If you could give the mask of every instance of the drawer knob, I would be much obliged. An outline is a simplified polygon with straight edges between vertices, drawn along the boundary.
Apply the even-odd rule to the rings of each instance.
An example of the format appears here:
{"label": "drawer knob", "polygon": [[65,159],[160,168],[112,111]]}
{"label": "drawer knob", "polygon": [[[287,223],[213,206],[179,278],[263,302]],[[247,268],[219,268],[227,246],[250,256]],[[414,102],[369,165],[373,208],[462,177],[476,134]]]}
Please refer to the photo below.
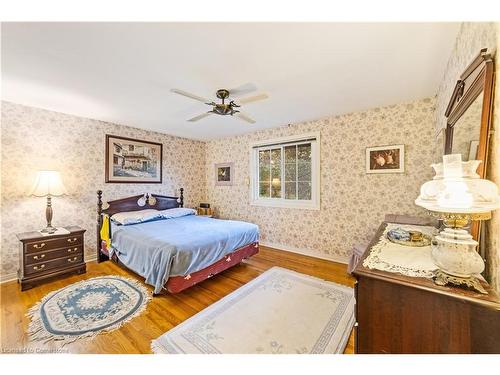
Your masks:
{"label": "drawer knob", "polygon": [[76,262],[78,258],[79,257],[75,257],[71,259],[67,259],[68,262],[71,263]]}
{"label": "drawer knob", "polygon": [[40,270],[44,268],[45,268],[45,264],[43,264],[39,266],[34,266],[33,269],[36,270]]}
{"label": "drawer knob", "polygon": [[37,249],[43,248],[46,244],[44,243],[40,243],[42,244],[34,244],[33,247]]}
{"label": "drawer knob", "polygon": [[76,236],[75,238],[68,238],[67,241],[71,243],[78,241],[77,240]]}
{"label": "drawer knob", "polygon": [[33,260],[34,259],[36,260],[45,258],[45,254],[40,254],[42,255],[37,255],[33,256]]}
{"label": "drawer knob", "polygon": [[75,252],[79,249],[76,247],[72,249],[70,248],[66,251],[69,253]]}

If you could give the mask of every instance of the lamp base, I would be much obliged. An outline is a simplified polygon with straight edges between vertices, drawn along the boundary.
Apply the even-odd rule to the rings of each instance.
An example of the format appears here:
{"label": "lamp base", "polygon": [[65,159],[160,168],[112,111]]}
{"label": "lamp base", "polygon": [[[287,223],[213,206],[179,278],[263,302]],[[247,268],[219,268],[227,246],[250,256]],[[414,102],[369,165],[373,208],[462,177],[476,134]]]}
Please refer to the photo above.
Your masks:
{"label": "lamp base", "polygon": [[57,230],[57,228],[53,227],[50,225],[47,226],[47,227],[39,231],[42,233],[45,233],[50,234],[55,233]]}
{"label": "lamp base", "polygon": [[451,283],[452,284],[459,286],[463,285],[473,289],[482,294],[488,294],[486,290],[483,288],[478,279],[473,276],[469,277],[460,277],[448,274],[440,270],[437,270],[435,276],[434,281],[436,285],[444,286]]}

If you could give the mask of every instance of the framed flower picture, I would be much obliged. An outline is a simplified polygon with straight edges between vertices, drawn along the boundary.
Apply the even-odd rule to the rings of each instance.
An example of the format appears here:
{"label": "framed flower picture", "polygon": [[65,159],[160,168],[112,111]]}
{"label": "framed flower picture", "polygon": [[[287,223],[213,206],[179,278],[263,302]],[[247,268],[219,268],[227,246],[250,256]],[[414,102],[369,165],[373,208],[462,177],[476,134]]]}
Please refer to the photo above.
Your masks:
{"label": "framed flower picture", "polygon": [[106,135],[105,166],[105,182],[110,183],[162,183],[162,144],[134,139],[110,135]]}
{"label": "framed flower picture", "polygon": [[387,146],[379,146],[366,148],[366,173],[404,173],[404,145],[391,145]]}
{"label": "framed flower picture", "polygon": [[222,163],[218,164],[215,164],[215,185],[218,186],[226,186],[231,185],[233,184],[234,174],[234,164],[232,163]]}

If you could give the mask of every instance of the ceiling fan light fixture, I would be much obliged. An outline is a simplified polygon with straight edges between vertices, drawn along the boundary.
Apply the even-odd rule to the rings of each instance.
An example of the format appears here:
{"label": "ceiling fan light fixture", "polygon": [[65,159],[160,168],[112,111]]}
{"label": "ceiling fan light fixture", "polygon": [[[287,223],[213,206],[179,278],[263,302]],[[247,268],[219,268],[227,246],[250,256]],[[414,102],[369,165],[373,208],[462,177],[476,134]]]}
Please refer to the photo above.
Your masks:
{"label": "ceiling fan light fixture", "polygon": [[230,100],[229,103],[224,103],[229,97],[232,91],[222,88],[216,91],[217,98],[221,99],[222,103],[217,103],[203,97],[178,89],[171,89],[170,91],[177,94],[182,95],[201,102],[212,107],[212,110],[194,117],[188,120],[190,122],[194,122],[204,118],[212,114],[216,114],[224,116],[228,115],[235,116],[251,124],[255,123],[256,120],[234,108],[240,108],[242,104],[248,103],[268,98],[268,94],[264,93],[240,99],[237,104],[234,100]]}

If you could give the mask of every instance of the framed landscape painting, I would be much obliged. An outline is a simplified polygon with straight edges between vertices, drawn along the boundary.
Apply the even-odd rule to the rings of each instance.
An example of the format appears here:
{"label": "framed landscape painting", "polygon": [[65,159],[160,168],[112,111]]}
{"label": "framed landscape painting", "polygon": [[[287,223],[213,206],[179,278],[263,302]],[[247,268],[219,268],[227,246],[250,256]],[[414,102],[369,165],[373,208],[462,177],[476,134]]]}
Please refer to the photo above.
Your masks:
{"label": "framed landscape painting", "polygon": [[105,166],[105,182],[110,183],[162,183],[162,144],[134,139],[110,135],[106,135]]}
{"label": "framed landscape painting", "polygon": [[404,145],[392,145],[388,146],[379,146],[366,148],[366,173],[404,173]]}

